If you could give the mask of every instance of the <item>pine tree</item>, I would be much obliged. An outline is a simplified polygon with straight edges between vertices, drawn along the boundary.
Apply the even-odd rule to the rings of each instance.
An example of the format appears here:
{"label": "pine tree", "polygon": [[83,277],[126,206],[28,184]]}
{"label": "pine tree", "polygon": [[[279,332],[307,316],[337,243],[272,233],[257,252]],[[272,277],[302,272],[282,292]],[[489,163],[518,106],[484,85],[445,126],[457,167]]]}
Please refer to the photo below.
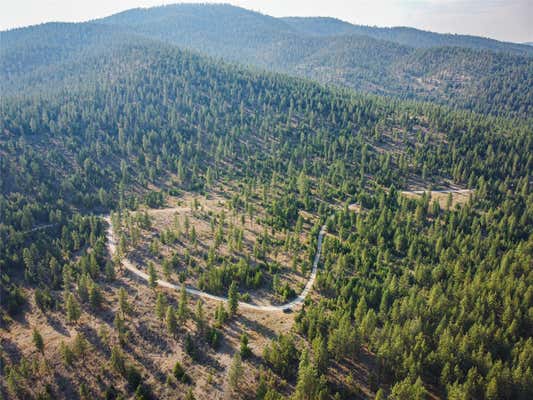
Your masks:
{"label": "pine tree", "polygon": [[66,307],[65,305],[67,316],[67,320],[70,322],[75,322],[80,318],[81,314],[81,312],[79,304],[72,293],[68,293],[66,303]]}
{"label": "pine tree", "polygon": [[239,386],[244,372],[242,364],[242,359],[240,353],[236,352],[233,357],[231,365],[228,374],[228,380],[229,386],[232,391],[236,391]]}
{"label": "pine tree", "polygon": [[119,300],[119,309],[124,317],[126,315],[131,312],[131,307],[127,299],[127,294],[126,290],[122,287],[121,287],[118,294]]}
{"label": "pine tree", "polygon": [[156,302],[156,315],[158,319],[162,321],[165,317],[166,315],[167,301],[165,296],[162,292],[158,292]]}
{"label": "pine tree", "polygon": [[108,281],[114,281],[116,276],[114,262],[110,261],[107,261],[105,267],[105,276]]}
{"label": "pine tree", "polygon": [[123,318],[121,318],[120,314],[116,312],[114,320],[114,326],[118,333],[119,340],[121,344],[122,344],[126,343],[127,339],[127,334],[125,322]]}
{"label": "pine tree", "polygon": [[167,331],[170,335],[174,336],[176,335],[178,326],[174,308],[173,306],[168,306],[166,312],[166,316],[165,320],[166,320]]}
{"label": "pine tree", "polygon": [[78,359],[82,357],[85,353],[86,350],[88,346],[88,343],[83,334],[84,333],[78,333],[75,337],[72,346],[72,350],[74,354]]}
{"label": "pine tree", "polygon": [[173,368],[173,374],[176,379],[180,382],[184,383],[188,383],[190,381],[190,377],[187,374],[181,363],[177,360]]}
{"label": "pine tree", "polygon": [[235,316],[238,310],[239,294],[237,290],[237,286],[235,281],[233,281],[230,286],[229,290],[228,291],[228,312],[230,316]]}
{"label": "pine tree", "polygon": [[60,352],[63,363],[66,366],[71,366],[74,361],[75,357],[74,353],[73,352],[69,346],[64,343],[64,341],[60,341]]}
{"label": "pine tree", "polygon": [[38,330],[34,326],[32,334],[32,339],[35,346],[38,351],[42,354],[44,354],[44,342],[42,336]]}
{"label": "pine tree", "polygon": [[180,297],[179,301],[178,306],[177,316],[180,323],[183,323],[186,319],[189,313],[188,307],[187,303],[188,303],[186,288],[184,284],[181,287],[180,293]]}
{"label": "pine tree", "polygon": [[249,341],[248,336],[245,332],[243,332],[240,338],[240,353],[242,358],[244,359],[248,358],[251,354],[252,352],[249,346],[248,345]]}
{"label": "pine tree", "polygon": [[228,317],[228,314],[222,302],[217,305],[217,307],[215,310],[215,314],[216,326],[220,327],[221,326],[225,323]]}
{"label": "pine tree", "polygon": [[149,262],[148,267],[148,277],[149,285],[152,289],[157,287],[158,281],[157,273],[154,266],[152,262]]}
{"label": "pine tree", "polygon": [[196,304],[195,319],[197,327],[198,333],[203,334],[205,330],[205,315],[203,307],[203,300],[199,299]]}
{"label": "pine tree", "polygon": [[294,396],[296,400],[311,400],[317,398],[317,393],[319,392],[320,384],[317,372],[309,360],[308,350],[304,349],[301,356],[298,371],[298,377]]}
{"label": "pine tree", "polygon": [[126,371],[126,366],[123,354],[118,346],[114,346],[111,351],[110,363],[112,368],[117,372],[123,375]]}
{"label": "pine tree", "polygon": [[327,372],[329,361],[329,354],[326,340],[320,335],[314,339],[312,344],[315,363],[316,368],[319,373],[324,374]]}
{"label": "pine tree", "polygon": [[485,395],[487,400],[496,400],[500,398],[499,393],[499,387],[497,379],[494,376],[488,383],[486,387],[486,393]]}
{"label": "pine tree", "polygon": [[89,303],[90,305],[94,310],[99,309],[102,301],[102,297],[99,286],[95,283],[91,281],[89,288],[89,294],[88,292],[89,299]]}

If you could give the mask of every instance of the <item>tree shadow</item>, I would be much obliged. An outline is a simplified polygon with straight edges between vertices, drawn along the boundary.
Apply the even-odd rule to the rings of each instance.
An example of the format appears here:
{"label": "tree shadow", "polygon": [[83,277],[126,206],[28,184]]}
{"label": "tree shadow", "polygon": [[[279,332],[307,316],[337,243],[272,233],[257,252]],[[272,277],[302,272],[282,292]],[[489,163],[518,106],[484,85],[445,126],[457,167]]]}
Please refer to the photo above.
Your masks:
{"label": "tree shadow", "polygon": [[3,353],[7,355],[13,364],[18,364],[23,356],[21,351],[15,342],[12,341],[6,338],[2,338],[0,341],[1,348],[3,349]]}
{"label": "tree shadow", "polygon": [[65,336],[70,336],[70,332],[68,330],[65,326],[64,321],[61,320],[54,315],[53,315],[47,313],[43,314],[45,315],[48,325],[49,325],[57,332]]}
{"label": "tree shadow", "polygon": [[259,321],[252,320],[243,315],[239,315],[239,320],[243,325],[243,326],[247,328],[242,330],[247,331],[251,330],[259,333],[263,336],[271,340],[278,336],[276,332],[270,328],[258,322]]}
{"label": "tree shadow", "polygon": [[54,381],[58,387],[60,393],[68,399],[76,400],[80,399],[78,385],[76,385],[70,380],[57,371],[53,371]]}

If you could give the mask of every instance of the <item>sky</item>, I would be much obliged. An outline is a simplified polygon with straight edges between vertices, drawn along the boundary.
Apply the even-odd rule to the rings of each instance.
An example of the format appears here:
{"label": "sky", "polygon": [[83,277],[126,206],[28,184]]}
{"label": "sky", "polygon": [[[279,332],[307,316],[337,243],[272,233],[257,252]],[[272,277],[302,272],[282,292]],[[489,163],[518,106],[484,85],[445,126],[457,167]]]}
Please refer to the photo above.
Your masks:
{"label": "sky", "polygon": [[[274,16],[324,16],[335,17],[355,24],[385,26],[410,26],[436,32],[469,34],[516,42],[533,42],[533,0],[233,0],[213,1],[205,0],[195,1],[188,0],[189,3],[225,2]],[[0,30],[52,21],[65,21],[78,22],[106,16],[124,10],[137,7],[148,7],[181,2],[176,0],[171,1],[159,0],[0,0]]]}

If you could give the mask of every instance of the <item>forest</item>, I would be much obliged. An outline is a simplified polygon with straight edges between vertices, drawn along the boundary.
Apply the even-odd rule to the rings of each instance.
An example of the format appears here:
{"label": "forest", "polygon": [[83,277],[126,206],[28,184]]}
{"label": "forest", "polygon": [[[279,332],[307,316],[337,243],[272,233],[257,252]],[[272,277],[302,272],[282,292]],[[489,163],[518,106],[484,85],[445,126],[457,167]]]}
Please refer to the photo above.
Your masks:
{"label": "forest", "polygon": [[342,21],[324,18],[276,18],[229,5],[178,4],[146,9],[133,9],[104,18],[80,24],[50,23],[0,33],[0,60],[1,88],[7,92],[34,91],[36,84],[49,90],[57,87],[58,75],[70,75],[69,85],[79,83],[78,75],[86,70],[87,64],[79,61],[92,56],[91,64],[98,63],[100,54],[111,54],[130,44],[160,45],[165,44],[195,51],[230,62],[235,62],[262,70],[316,80],[324,84],[355,89],[362,92],[399,99],[432,102],[486,114],[525,118],[531,117],[532,98],[533,52],[530,46],[465,35],[445,35],[408,28],[381,28],[352,25]]}
{"label": "forest", "polygon": [[[468,59],[480,54],[514,67],[523,62],[526,69],[488,83],[486,90],[518,96],[483,104],[454,107],[475,100],[452,93],[448,105],[384,97],[231,64],[143,37],[138,40],[109,28],[110,44],[105,52],[99,24],[30,27],[50,34],[49,47],[26,47],[34,32],[24,31],[19,42],[2,50],[2,74],[11,94],[0,99],[0,362],[0,389],[4,398],[149,399],[181,398],[306,399],[530,399],[533,386],[533,129],[530,117],[531,60],[525,54],[505,55],[487,49],[425,48],[406,51],[412,70],[440,65],[439,57]],[[242,309],[238,302],[254,289],[274,290],[277,302],[295,298],[297,285],[273,284],[277,270],[297,270],[303,280],[315,255],[317,234],[323,224],[327,230],[314,289],[301,308],[290,314],[257,316]],[[228,303],[212,303],[157,287],[167,268],[173,268],[179,279],[210,293],[228,296]],[[138,250],[146,243],[148,283],[135,281],[120,263],[125,253]],[[151,212],[185,205],[188,211],[157,230]],[[442,205],[428,194],[449,187],[468,188],[468,200],[458,204],[451,193]],[[109,253],[107,214],[120,235],[118,256]],[[79,32],[69,49],[58,52],[63,30]],[[295,254],[291,265],[275,267],[273,252]],[[6,63],[4,56],[16,47],[25,61]],[[428,192],[409,199],[401,191],[421,187]],[[253,225],[258,232],[254,244],[247,244],[246,228]],[[221,256],[218,248],[231,248],[232,252]],[[427,60],[420,68],[417,57]]]}

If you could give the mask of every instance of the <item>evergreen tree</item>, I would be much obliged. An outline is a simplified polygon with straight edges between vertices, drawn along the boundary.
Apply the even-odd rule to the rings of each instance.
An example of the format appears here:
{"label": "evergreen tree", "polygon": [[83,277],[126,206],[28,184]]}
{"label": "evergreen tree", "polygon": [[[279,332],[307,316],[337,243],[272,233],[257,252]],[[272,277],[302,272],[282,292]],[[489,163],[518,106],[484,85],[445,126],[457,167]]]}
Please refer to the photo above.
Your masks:
{"label": "evergreen tree", "polygon": [[243,332],[240,338],[240,354],[243,360],[249,357],[253,353],[248,345],[249,340],[248,335],[244,332]]}
{"label": "evergreen tree", "polygon": [[37,350],[42,354],[44,354],[44,342],[42,336],[38,330],[34,326],[32,333],[32,340]]}
{"label": "evergreen tree", "polygon": [[148,267],[148,276],[149,286],[153,289],[157,287],[158,281],[157,273],[153,264],[154,263],[149,262]]}
{"label": "evergreen tree", "polygon": [[182,323],[185,321],[188,316],[189,312],[188,307],[188,301],[186,289],[185,285],[182,285],[180,291],[180,299],[179,299],[177,315],[179,322]]}
{"label": "evergreen tree", "polygon": [[156,315],[158,319],[162,321],[166,316],[167,302],[165,295],[161,292],[158,292],[156,302]]}
{"label": "evergreen tree", "polygon": [[230,316],[232,316],[236,315],[238,309],[239,295],[235,281],[233,281],[230,286],[230,287],[228,291],[228,312]]}
{"label": "evergreen tree", "polygon": [[166,312],[166,318],[165,316],[167,331],[170,335],[175,336],[177,332],[178,327],[175,312],[173,306],[168,306]]}
{"label": "evergreen tree", "polygon": [[79,304],[71,292],[67,296],[66,304],[65,307],[67,315],[67,320],[70,322],[75,322],[80,318],[81,314],[81,312]]}
{"label": "evergreen tree", "polygon": [[231,365],[228,374],[228,382],[230,389],[234,392],[238,390],[244,372],[242,364],[242,359],[240,353],[236,352],[233,357]]}
{"label": "evergreen tree", "polygon": [[199,299],[196,304],[195,319],[197,327],[198,333],[203,334],[205,330],[205,326],[206,322],[205,319],[205,315],[203,305],[203,300]]}
{"label": "evergreen tree", "polygon": [[127,299],[127,293],[126,291],[122,286],[119,290],[118,294],[119,300],[119,309],[124,317],[126,315],[131,312],[131,307]]}

